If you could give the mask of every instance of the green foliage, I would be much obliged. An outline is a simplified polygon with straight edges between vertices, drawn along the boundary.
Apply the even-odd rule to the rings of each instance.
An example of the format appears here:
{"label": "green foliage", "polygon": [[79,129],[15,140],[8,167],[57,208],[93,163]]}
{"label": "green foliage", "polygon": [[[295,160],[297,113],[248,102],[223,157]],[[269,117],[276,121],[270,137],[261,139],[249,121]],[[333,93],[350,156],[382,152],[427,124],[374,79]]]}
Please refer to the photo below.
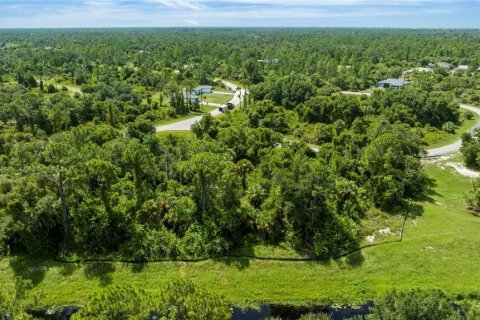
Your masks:
{"label": "green foliage", "polygon": [[215,320],[226,320],[231,318],[230,306],[223,297],[216,295],[200,289],[190,281],[179,281],[170,284],[160,293],[160,297],[156,306],[158,306],[159,313],[166,316],[166,319],[174,319],[185,320],[189,319],[194,320],[210,319]]}
{"label": "green foliage", "polygon": [[462,146],[460,150],[465,158],[465,162],[468,167],[475,168],[480,168],[480,156],[479,158],[480,152],[480,130],[476,128],[473,132],[469,132],[462,135]]}
{"label": "green foliage", "polygon": [[469,209],[477,213],[480,213],[480,179],[475,179],[472,183],[472,190],[465,194],[466,201]]}
{"label": "green foliage", "polygon": [[462,319],[460,313],[454,309],[451,303],[441,291],[435,290],[424,291],[420,290],[411,290],[399,292],[394,290],[384,295],[380,300],[376,302],[372,315],[367,318],[371,319],[394,320],[413,320],[417,319],[434,320],[445,320]]}
{"label": "green foliage", "polygon": [[158,293],[154,294],[148,294],[144,291],[135,289],[130,286],[113,286],[91,297],[85,305],[78,312],[73,315],[72,319],[105,319],[114,320],[137,319],[147,319],[151,316],[159,319],[184,320],[190,319],[195,320],[205,319],[220,320],[229,319],[230,315],[230,308],[223,298],[200,289],[191,282],[185,281],[178,281],[168,285]]}
{"label": "green foliage", "polygon": [[309,313],[311,314],[307,314],[300,317],[299,320],[328,320],[332,318],[329,315],[325,314],[315,314]]}
{"label": "green foliage", "polygon": [[455,133],[455,127],[454,123],[453,123],[449,121],[450,122],[445,122],[442,126],[442,130],[448,133],[453,133],[451,134]]}
{"label": "green foliage", "polygon": [[113,286],[91,297],[88,301],[80,310],[72,316],[72,319],[122,320],[131,319],[147,319],[153,307],[152,298],[148,296],[145,292],[135,289],[129,286]]}
{"label": "green foliage", "polygon": [[[306,254],[327,258],[358,248],[362,237],[362,220],[369,208],[394,206],[423,192],[426,181],[420,162],[422,147],[419,134],[425,126],[452,131],[459,120],[458,104],[454,100],[468,89],[468,98],[474,98],[477,82],[473,77],[450,75],[440,72],[412,75],[412,85],[404,90],[373,90],[371,97],[341,94],[340,89],[363,90],[388,77],[399,77],[404,68],[438,62],[448,53],[448,60],[458,65],[468,55],[472,68],[477,65],[478,35],[470,31],[404,31],[358,30],[354,32],[337,30],[265,30],[253,37],[249,30],[203,31],[151,30],[58,32],[12,30],[0,32],[2,40],[20,45],[2,50],[2,77],[17,80],[0,87],[0,248],[3,253],[29,253],[51,256],[60,253],[87,256],[118,256],[138,260],[157,260],[227,254],[240,247],[248,247],[253,244],[286,245]],[[194,136],[156,135],[153,123],[178,115],[190,117],[199,106],[190,99],[196,85],[218,83],[217,78],[235,79],[251,91],[240,108],[214,119],[209,113],[191,127]],[[479,152],[472,135],[464,148],[469,163],[474,166]],[[47,85],[46,92],[37,88],[36,77]],[[439,40],[446,46],[439,50]]]}

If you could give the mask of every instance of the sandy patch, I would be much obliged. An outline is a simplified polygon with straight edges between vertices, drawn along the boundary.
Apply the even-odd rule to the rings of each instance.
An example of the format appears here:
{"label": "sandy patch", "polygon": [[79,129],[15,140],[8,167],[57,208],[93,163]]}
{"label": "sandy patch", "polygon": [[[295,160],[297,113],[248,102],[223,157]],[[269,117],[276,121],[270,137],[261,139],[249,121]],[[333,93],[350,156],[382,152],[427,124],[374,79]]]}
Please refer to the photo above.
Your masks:
{"label": "sandy patch", "polygon": [[449,160],[455,154],[448,154],[450,155],[438,156],[439,157],[424,158],[421,160],[423,164],[424,163],[430,163],[434,164],[435,163],[440,163]]}
{"label": "sandy patch", "polygon": [[392,233],[390,228],[388,226],[387,228],[379,230],[379,233],[383,235],[391,235]]}
{"label": "sandy patch", "polygon": [[463,164],[455,162],[447,162],[445,165],[445,166],[454,168],[457,173],[459,173],[459,174],[472,179],[480,177],[480,173],[476,171],[470,169],[464,166]]}

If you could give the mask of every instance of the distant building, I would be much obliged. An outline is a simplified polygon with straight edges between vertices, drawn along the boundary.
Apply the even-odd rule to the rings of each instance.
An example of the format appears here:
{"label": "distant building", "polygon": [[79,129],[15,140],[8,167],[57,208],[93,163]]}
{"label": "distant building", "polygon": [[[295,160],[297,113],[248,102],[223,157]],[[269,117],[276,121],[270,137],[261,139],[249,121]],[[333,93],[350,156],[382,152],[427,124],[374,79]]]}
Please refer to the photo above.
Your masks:
{"label": "distant building", "polygon": [[443,68],[449,70],[453,68],[453,65],[449,63],[445,62],[438,62],[437,65],[438,67]]}
{"label": "distant building", "polygon": [[182,93],[183,93],[183,98],[185,102],[188,102],[189,99],[191,103],[196,104],[200,104],[201,100],[200,101],[200,96],[198,95],[194,92],[188,92],[185,88]]}
{"label": "distant building", "polygon": [[382,88],[391,88],[400,89],[408,85],[410,82],[403,80],[394,78],[390,78],[379,82],[377,83],[377,87]]}
{"label": "distant building", "polygon": [[260,63],[271,64],[277,64],[279,63],[279,59],[275,58],[271,59],[269,59],[263,60],[264,59],[260,60],[256,60]]}
{"label": "distant building", "polygon": [[466,71],[470,68],[469,67],[468,65],[459,65],[457,69]]}
{"label": "distant building", "polygon": [[433,72],[433,69],[429,68],[422,67],[418,67],[416,68],[404,71],[403,74],[404,75],[410,75],[414,73],[415,72],[419,72],[417,73],[424,72]]}
{"label": "distant building", "polygon": [[200,95],[209,93],[213,93],[213,87],[211,86],[198,86],[194,88],[193,87],[193,92],[194,90],[195,94],[200,96]]}

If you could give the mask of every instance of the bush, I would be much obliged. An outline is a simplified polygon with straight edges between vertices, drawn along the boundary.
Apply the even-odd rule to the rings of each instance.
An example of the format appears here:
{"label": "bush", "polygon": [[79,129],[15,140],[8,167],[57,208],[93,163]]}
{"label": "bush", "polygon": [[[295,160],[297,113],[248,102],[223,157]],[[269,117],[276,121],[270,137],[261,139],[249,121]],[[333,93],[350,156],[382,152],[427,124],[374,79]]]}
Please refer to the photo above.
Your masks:
{"label": "bush", "polygon": [[72,316],[72,320],[90,319],[101,320],[120,320],[147,319],[151,310],[153,310],[153,299],[147,295],[144,291],[137,290],[129,286],[114,286],[102,291],[91,297],[78,313],[76,313]]}
{"label": "bush", "polygon": [[138,290],[130,286],[112,286],[92,296],[80,310],[79,312],[73,315],[72,320],[90,319],[101,320],[129,320],[140,319],[189,320],[198,320],[202,319],[219,320],[231,319],[231,312],[228,303],[221,297],[202,290],[189,281],[178,281],[167,285],[165,289],[161,290],[158,295],[152,295],[148,294],[142,290]]}
{"label": "bush", "polygon": [[468,209],[473,211],[477,213],[480,213],[480,179],[476,179],[473,183],[473,187],[471,191],[467,194],[466,195],[466,200],[468,207]]}
{"label": "bush", "polygon": [[57,91],[55,86],[53,84],[49,84],[47,87],[47,93],[52,94],[56,92]]}
{"label": "bush", "polygon": [[453,123],[449,121],[449,122],[444,123],[442,126],[442,130],[448,133],[453,133],[451,134],[455,133],[455,127],[454,123]]}
{"label": "bush", "polygon": [[463,118],[466,120],[470,120],[473,119],[474,115],[473,112],[472,112],[468,110],[469,111],[465,111],[463,114]]}
{"label": "bush", "polygon": [[418,319],[427,320],[460,320],[462,318],[459,312],[455,311],[451,304],[442,292],[438,290],[432,290],[424,291],[418,290],[410,290],[401,292],[393,291],[387,293],[378,301],[373,309],[373,314],[367,318],[377,320],[414,320]]}

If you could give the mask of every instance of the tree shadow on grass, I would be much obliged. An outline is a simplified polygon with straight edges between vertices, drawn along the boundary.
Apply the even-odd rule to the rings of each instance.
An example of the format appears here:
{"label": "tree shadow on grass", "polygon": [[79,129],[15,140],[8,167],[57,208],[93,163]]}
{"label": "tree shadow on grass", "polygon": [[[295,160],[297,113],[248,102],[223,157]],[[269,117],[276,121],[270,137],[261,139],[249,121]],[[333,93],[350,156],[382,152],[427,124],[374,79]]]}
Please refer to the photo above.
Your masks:
{"label": "tree shadow on grass", "polygon": [[112,279],[112,274],[115,270],[114,264],[109,262],[94,262],[90,263],[87,263],[84,270],[85,275],[87,279],[94,279],[98,280],[101,286],[106,286],[112,283],[113,277]]}
{"label": "tree shadow on grass", "polygon": [[131,265],[131,269],[133,273],[139,273],[143,272],[146,266],[146,263],[134,263]]}
{"label": "tree shadow on grass", "polygon": [[38,285],[44,280],[47,267],[44,263],[39,260],[23,256],[18,256],[11,258],[9,263],[14,273],[15,277],[19,278],[23,280],[29,281],[33,287]]}
{"label": "tree shadow on grass", "polygon": [[349,267],[358,267],[362,265],[365,260],[365,258],[364,258],[361,250],[359,250],[352,253],[345,257],[345,261]]}
{"label": "tree shadow on grass", "polygon": [[255,253],[252,245],[248,245],[241,248],[234,249],[228,256],[213,259],[214,261],[223,263],[227,265],[227,266],[231,266],[236,268],[240,270],[243,270],[249,267],[251,262],[250,260],[255,258]]}
{"label": "tree shadow on grass", "polygon": [[437,193],[435,189],[437,186],[437,182],[433,179],[427,176],[425,190],[414,198],[415,201],[422,201],[427,202],[434,203],[435,201],[434,197],[441,197],[443,196],[438,193]]}
{"label": "tree shadow on grass", "polygon": [[247,257],[227,257],[223,258],[213,259],[216,261],[222,262],[228,266],[238,268],[236,269],[243,270],[249,267],[251,258]]}
{"label": "tree shadow on grass", "polygon": [[59,265],[60,270],[60,274],[63,276],[68,276],[72,275],[75,271],[79,269],[81,267],[76,263],[63,263]]}
{"label": "tree shadow on grass", "polygon": [[414,219],[423,215],[424,211],[424,210],[423,206],[417,203],[410,203],[406,201],[402,201],[401,204],[395,206],[387,209],[385,210],[388,214],[392,215],[405,216],[408,212],[408,218],[410,219]]}

